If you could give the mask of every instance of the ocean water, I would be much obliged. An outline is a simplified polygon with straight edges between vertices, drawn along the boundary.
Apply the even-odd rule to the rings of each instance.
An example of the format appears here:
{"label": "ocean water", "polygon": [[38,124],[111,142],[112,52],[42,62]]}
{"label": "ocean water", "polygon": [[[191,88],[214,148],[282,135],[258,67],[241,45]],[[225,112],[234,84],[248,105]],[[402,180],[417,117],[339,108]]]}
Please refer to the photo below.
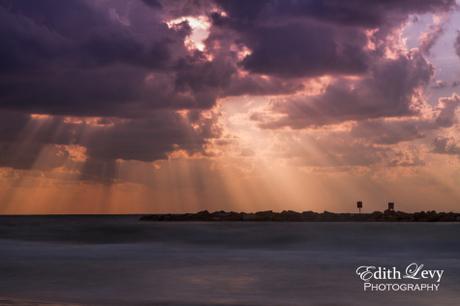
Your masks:
{"label": "ocean water", "polygon": [[[460,224],[450,223],[267,223],[234,222],[206,223],[167,223],[139,222],[137,216],[50,217],[0,217],[0,305],[121,305],[208,306],[212,305],[241,306],[291,306],[412,305],[460,306]],[[412,262],[424,264],[426,268],[445,270],[438,292],[363,292],[363,282],[354,272],[360,265],[395,266],[402,269]]]}

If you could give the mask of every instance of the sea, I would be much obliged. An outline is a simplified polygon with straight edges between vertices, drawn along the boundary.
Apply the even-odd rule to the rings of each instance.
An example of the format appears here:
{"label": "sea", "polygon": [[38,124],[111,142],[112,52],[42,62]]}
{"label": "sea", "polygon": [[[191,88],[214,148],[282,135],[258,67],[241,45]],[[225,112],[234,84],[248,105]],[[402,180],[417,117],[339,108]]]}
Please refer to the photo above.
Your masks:
{"label": "sea", "polygon": [[[194,306],[342,306],[397,305],[460,306],[460,223],[392,223],[238,222],[141,222],[138,215],[123,216],[0,216],[0,305],[131,305]],[[410,263],[421,270],[443,270],[442,279],[370,280],[388,283],[439,283],[437,291],[410,291],[396,290],[374,291],[364,290],[364,282],[356,272],[358,267],[395,267],[403,273]]]}

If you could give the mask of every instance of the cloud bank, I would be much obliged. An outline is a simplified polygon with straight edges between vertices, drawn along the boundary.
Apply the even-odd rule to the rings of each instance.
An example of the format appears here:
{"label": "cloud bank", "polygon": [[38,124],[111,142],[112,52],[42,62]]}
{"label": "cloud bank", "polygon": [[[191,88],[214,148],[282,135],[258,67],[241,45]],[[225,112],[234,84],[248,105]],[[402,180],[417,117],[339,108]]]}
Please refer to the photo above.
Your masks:
{"label": "cloud bank", "polygon": [[[250,111],[251,120],[261,128],[271,130],[290,129],[294,130],[317,129],[349,122],[355,124],[346,134],[354,145],[367,148],[368,156],[352,157],[354,146],[336,146],[331,142],[319,144],[327,151],[335,150],[332,164],[372,164],[391,148],[375,147],[434,136],[434,153],[457,154],[452,139],[436,138],[436,131],[453,127],[456,123],[455,113],[459,103],[458,96],[453,95],[434,104],[427,103],[426,91],[435,76],[435,68],[429,59],[430,51],[444,31],[442,20],[434,24],[421,36],[419,48],[407,49],[401,37],[404,26],[411,16],[418,14],[448,15],[455,7],[455,0],[401,1],[382,1],[378,3],[363,0],[341,1],[184,1],[86,1],[82,0],[62,1],[47,0],[38,2],[1,0],[0,6],[0,166],[22,169],[32,168],[44,147],[74,146],[84,148],[85,164],[81,178],[98,178],[105,166],[120,160],[151,162],[167,158],[173,152],[181,151],[191,155],[207,155],[209,146],[224,136],[218,99],[242,96],[265,96],[272,101],[266,109]],[[306,84],[321,78],[327,79],[320,91],[309,93]],[[203,31],[205,39],[199,42],[193,40],[195,31]],[[61,158],[51,167],[57,167],[71,157],[68,152]],[[453,45],[460,57],[459,35]]]}

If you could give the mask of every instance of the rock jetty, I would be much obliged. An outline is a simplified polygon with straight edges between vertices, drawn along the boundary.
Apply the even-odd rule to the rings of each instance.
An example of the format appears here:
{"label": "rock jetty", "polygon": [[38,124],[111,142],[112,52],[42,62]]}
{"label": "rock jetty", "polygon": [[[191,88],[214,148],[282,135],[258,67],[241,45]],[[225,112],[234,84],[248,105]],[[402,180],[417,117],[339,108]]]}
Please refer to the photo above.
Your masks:
{"label": "rock jetty", "polygon": [[226,211],[209,212],[205,210],[195,213],[171,214],[153,214],[142,216],[140,221],[204,221],[208,222],[231,221],[276,222],[460,222],[460,214],[451,212],[422,211],[420,212],[409,213],[398,211],[387,210],[383,212],[377,211],[370,213],[337,213],[325,211],[321,213],[311,211],[299,212],[287,210],[281,212],[263,211],[253,213]]}

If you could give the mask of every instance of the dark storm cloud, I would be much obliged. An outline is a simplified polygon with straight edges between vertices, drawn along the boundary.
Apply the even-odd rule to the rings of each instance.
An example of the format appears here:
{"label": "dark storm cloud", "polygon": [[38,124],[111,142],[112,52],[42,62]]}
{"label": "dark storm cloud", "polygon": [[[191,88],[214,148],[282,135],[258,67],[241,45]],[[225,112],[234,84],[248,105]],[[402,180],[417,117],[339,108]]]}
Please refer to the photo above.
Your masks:
{"label": "dark storm cloud", "polygon": [[[78,145],[86,148],[88,157],[82,176],[89,178],[114,176],[114,164],[117,159],[149,161],[165,158],[170,151],[183,150],[191,154],[202,152],[209,140],[221,135],[216,116],[206,117],[203,112],[215,106],[218,98],[248,94],[261,95],[289,94],[302,89],[303,78],[325,75],[338,77],[321,96],[287,100],[285,104],[276,104],[274,111],[286,115],[282,121],[266,122],[265,127],[291,126],[297,128],[391,116],[405,116],[415,114],[411,100],[418,88],[427,84],[432,76],[432,66],[418,53],[389,60],[382,57],[387,42],[386,35],[399,26],[410,14],[446,11],[454,5],[454,1],[335,1],[214,1],[209,0],[171,1],[156,0],[122,1],[0,0],[0,165],[30,169],[44,148],[56,145]],[[164,22],[177,17],[207,15],[213,20],[205,52],[187,49],[183,43],[193,30],[186,21],[171,27]],[[100,124],[75,123],[64,117],[99,116]],[[52,114],[48,119],[30,120],[29,114]],[[438,119],[440,125],[450,125],[449,116]],[[359,75],[362,80],[350,81],[347,75]],[[242,56],[241,51],[246,48],[252,51]],[[370,39],[368,30],[377,30]],[[179,111],[188,110],[188,115],[180,115]],[[375,48],[368,48],[371,41]]]}
{"label": "dark storm cloud", "polygon": [[[200,66],[201,62],[195,59],[189,59],[183,44],[184,37],[191,31],[186,24],[170,30],[157,14],[144,12],[139,3],[132,8],[131,14],[137,13],[136,18],[121,15],[112,7],[95,7],[83,1],[45,1],[41,2],[17,1],[8,2],[4,1],[0,7],[0,38],[2,42],[0,57],[1,74],[5,75],[0,86],[0,106],[4,108],[44,113],[78,115],[121,115],[127,108],[126,103],[143,104],[146,108],[177,107],[171,100],[177,99],[182,94],[181,90],[174,91],[176,67],[179,62]],[[157,72],[164,83],[167,75],[171,92],[164,94],[163,90],[145,84],[144,79],[149,72]],[[187,95],[193,100],[204,93],[191,90]],[[191,107],[201,107],[200,101],[193,101]],[[209,105],[209,101],[205,101],[205,106]]]}
{"label": "dark storm cloud", "polygon": [[[235,54],[219,53],[213,61],[208,61],[202,52],[186,50],[184,40],[192,31],[187,21],[170,28],[164,20],[185,15],[207,14],[210,5],[209,1],[135,1],[128,3],[124,1],[93,2],[80,0],[66,1],[45,0],[39,2],[3,0],[0,5],[0,106],[2,119],[0,134],[0,165],[18,168],[31,168],[44,147],[55,145],[81,145],[87,149],[88,164],[83,168],[90,178],[102,168],[111,166],[116,159],[152,161],[166,157],[169,152],[180,149],[192,153],[201,152],[208,139],[218,137],[219,133],[215,117],[205,119],[199,110],[212,108],[220,95],[283,93],[299,89],[300,85],[250,75],[240,78],[237,73]],[[102,120],[113,121],[109,126],[92,126],[66,122],[64,116],[101,116]],[[28,120],[31,113],[54,115],[48,119]],[[192,109],[186,119],[174,111]],[[33,139],[29,139],[26,134],[34,131]]]}
{"label": "dark storm cloud", "polygon": [[[445,11],[453,7],[456,1],[384,1],[380,2],[368,1],[336,1],[332,0],[318,1],[218,1],[229,16],[213,14],[215,27],[227,28],[239,33],[238,39],[248,45],[253,52],[242,61],[242,65],[250,71],[258,73],[280,75],[287,77],[309,76],[329,74],[359,74],[365,72],[378,55],[384,50],[383,39],[390,30],[400,25],[410,14]],[[365,31],[372,29],[378,30],[371,40],[375,40],[376,50],[367,50],[368,38]]]}
{"label": "dark storm cloud", "polygon": [[[183,46],[184,37],[191,33],[187,23],[171,28],[166,27],[164,11],[185,15],[208,14],[211,6],[210,1],[177,1],[169,2],[155,1],[131,2],[129,9],[121,1],[99,2],[73,1],[67,2],[48,0],[39,2],[19,1],[0,1],[1,38],[0,63],[2,73],[8,76],[0,85],[0,107],[42,113],[81,115],[133,116],[148,109],[166,108],[209,108],[221,94],[235,91],[239,79],[234,77],[236,69],[234,59],[219,57],[218,61],[208,62],[198,53],[191,55]],[[217,3],[228,13],[228,17],[214,17],[216,25],[226,25],[237,32],[237,39],[252,49],[252,53],[240,63],[252,72],[285,76],[308,76],[329,73],[357,74],[367,71],[372,55],[363,49],[367,43],[365,28],[393,20],[388,16],[435,10],[448,9],[450,1],[422,2],[407,1],[368,6],[366,2],[300,1],[226,1]],[[257,81],[253,87],[245,86],[245,93],[265,92]],[[145,80],[147,73],[152,73],[157,79],[152,86],[147,86]],[[354,20],[349,27],[337,26],[337,23],[347,24]],[[282,92],[277,87],[272,92]]]}
{"label": "dark storm cloud", "polygon": [[457,31],[457,35],[456,39],[454,43],[454,46],[456,54],[460,57],[460,31]]}
{"label": "dark storm cloud", "polygon": [[405,141],[409,141],[417,139],[424,138],[428,133],[435,132],[443,128],[449,128],[453,126],[457,123],[456,116],[456,111],[460,105],[460,98],[455,94],[450,97],[441,98],[436,108],[436,115],[431,118],[416,117],[400,118],[396,120],[377,119],[361,121],[356,124],[352,129],[350,134],[357,139],[361,139],[376,144],[396,144]]}
{"label": "dark storm cloud", "polygon": [[[96,122],[91,123],[78,121],[78,118],[56,117],[33,119],[26,115],[15,112],[0,112],[0,166],[4,166],[25,169],[31,168],[42,150],[54,145],[76,145],[86,148],[87,162],[83,169],[83,175],[93,176],[105,165],[110,166],[116,159],[131,160],[137,160],[149,162],[166,158],[168,153],[178,149],[183,150],[189,154],[199,153],[203,151],[208,139],[218,137],[221,131],[212,116],[204,116],[199,112],[192,112],[182,115],[166,110],[156,112],[148,118],[136,119],[122,119],[112,118],[100,119]],[[47,165],[50,167],[62,165],[66,160],[57,155],[57,149],[48,152],[54,153],[53,165]]]}
{"label": "dark storm cloud", "polygon": [[408,14],[443,11],[450,9],[455,5],[455,0],[429,0],[425,1],[409,0],[372,1],[364,0],[350,0],[346,1],[328,0],[319,1],[315,0],[302,0],[304,1],[290,0],[281,1],[275,0],[257,0],[253,1],[237,0],[233,1],[219,0],[217,1],[232,18],[236,18],[240,23],[250,23],[254,21],[276,16],[283,17],[309,17],[324,21],[333,22],[342,25],[362,26],[373,28],[380,26],[385,23],[390,22],[397,17],[405,18]]}
{"label": "dark storm cloud", "polygon": [[367,39],[364,29],[339,27],[309,19],[294,20],[279,24],[272,24],[268,22],[255,23],[232,20],[232,17],[221,17],[214,15],[214,23],[217,28],[230,29],[238,33],[236,41],[249,47],[252,53],[241,61],[241,65],[250,72],[287,77],[299,77],[323,75],[328,73],[337,74],[357,74],[365,72],[371,57],[365,50]]}
{"label": "dark storm cloud", "polygon": [[180,47],[184,33],[169,30],[154,17],[148,25],[157,32],[154,39],[149,39],[139,31],[134,36],[130,29],[120,21],[119,16],[113,8],[102,9],[93,7],[83,1],[71,1],[67,2],[47,0],[39,2],[19,1],[3,1],[0,6],[1,22],[2,55],[1,60],[2,71],[9,74],[22,71],[39,73],[46,69],[60,68],[62,69],[93,68],[116,63],[125,63],[150,68],[161,67],[168,64],[170,57],[170,48],[175,45]]}
{"label": "dark storm cloud", "polygon": [[267,128],[276,128],[286,126],[294,128],[301,128],[338,123],[349,120],[361,120],[370,118],[391,117],[414,115],[417,111],[413,104],[412,98],[417,89],[428,84],[433,72],[432,66],[419,53],[414,53],[407,56],[401,56],[394,60],[386,59],[374,66],[366,77],[357,81],[344,79],[340,79],[329,85],[323,94],[315,96],[295,97],[286,101],[276,102],[273,106],[274,111],[284,115],[281,119],[267,122],[261,122],[261,126]]}
{"label": "dark storm cloud", "polygon": [[[60,120],[53,119],[46,121],[46,124],[40,125],[36,122],[31,122],[29,116],[25,114],[16,112],[6,112],[0,112],[0,166],[5,166],[20,169],[27,169],[31,168],[45,145],[51,143],[55,144],[68,143],[71,139],[71,135],[68,130],[57,129],[60,125]],[[55,162],[52,166],[57,166],[59,165]]]}
{"label": "dark storm cloud", "polygon": [[358,139],[364,139],[376,144],[395,144],[404,141],[409,141],[425,137],[425,133],[432,127],[431,122],[415,119],[410,119],[394,121],[388,121],[380,119],[375,120],[369,120],[360,122],[352,128],[351,133],[352,136]]}
{"label": "dark storm cloud", "polygon": [[280,26],[262,26],[250,32],[247,38],[247,44],[253,52],[241,62],[245,68],[253,72],[265,74],[271,74],[290,77],[313,76],[327,74],[360,74],[367,70],[369,59],[369,55],[363,50],[367,43],[367,39],[363,31],[351,29],[344,29],[340,30],[335,27],[317,23],[310,22],[306,23],[296,23]]}
{"label": "dark storm cloud", "polygon": [[168,15],[172,17],[191,16],[206,15],[215,8],[216,5],[214,4],[213,0],[158,0],[162,8]]}
{"label": "dark storm cloud", "polygon": [[155,0],[142,0],[147,6],[157,9],[162,8],[162,6],[160,2],[161,1]]}
{"label": "dark storm cloud", "polygon": [[[165,158],[167,153],[172,151],[176,148],[182,149],[192,154],[202,151],[203,147],[206,143],[206,139],[214,137],[220,132],[212,119],[208,119],[202,118],[200,114],[189,114],[187,118],[172,112],[163,111],[142,120],[130,120],[111,126],[98,128],[91,132],[88,142],[84,142],[90,156],[99,159],[119,159],[130,160],[151,161]],[[190,123],[194,124],[193,128]]]}
{"label": "dark storm cloud", "polygon": [[[16,55],[17,61],[38,60],[41,70],[45,65],[54,64],[63,65],[73,68],[82,65],[84,69],[91,65],[98,66],[119,62],[147,67],[161,67],[167,65],[172,52],[171,48],[181,47],[183,38],[187,33],[187,29],[169,29],[160,19],[160,15],[143,11],[142,4],[133,5],[130,14],[137,14],[138,19],[133,19],[131,15],[122,16],[123,12],[117,10],[119,6],[117,1],[110,1],[107,6],[100,7],[91,2],[77,0],[65,2],[52,0],[47,0],[38,2],[20,1],[4,1],[0,2],[2,18],[2,41],[8,43],[8,48],[2,48],[4,52],[11,56]],[[149,27],[150,33],[141,27]],[[22,51],[18,55],[12,51]],[[32,49],[22,48],[27,46]]]}
{"label": "dark storm cloud", "polygon": [[[446,104],[433,119],[418,119],[421,98],[418,93],[431,82],[433,67],[424,57],[442,33],[442,25],[433,25],[421,41],[420,50],[407,55],[401,53],[394,59],[385,59],[385,51],[393,42],[389,36],[412,14],[446,12],[456,5],[453,1],[325,1],[223,1],[219,2],[227,13],[227,17],[218,14],[214,15],[215,30],[228,31],[228,38],[237,33],[235,43],[243,42],[253,51],[240,64],[250,72],[289,78],[331,75],[335,77],[322,94],[315,96],[291,96],[273,104],[269,114],[256,112],[251,119],[258,121],[261,127],[274,129],[284,127],[298,128],[315,127],[351,120],[358,120],[352,131],[340,139],[332,138],[332,143],[312,141],[327,157],[327,165],[316,165],[314,159],[305,157],[308,152],[301,152],[302,160],[310,165],[332,167],[342,165],[353,166],[360,165],[367,166],[380,163],[390,166],[415,166],[424,164],[416,153],[384,147],[377,147],[373,144],[387,145],[422,138],[427,134],[454,123],[456,103]],[[389,121],[379,118],[386,117],[408,117],[412,118]],[[341,78],[340,75],[358,75],[360,79]],[[342,142],[342,138],[346,143],[340,146],[334,145]],[[373,30],[371,37],[368,30]]]}
{"label": "dark storm cloud", "polygon": [[436,138],[435,138],[433,142],[433,153],[452,155],[456,155],[460,156],[460,146],[455,138],[451,137],[440,136]]}
{"label": "dark storm cloud", "polygon": [[233,78],[229,86],[225,89],[224,96],[235,96],[244,95],[250,93],[254,95],[273,95],[291,93],[300,90],[304,87],[300,81],[290,80],[286,80],[282,78],[278,78],[274,77],[267,79],[257,75],[250,75],[243,77],[239,77],[237,76]]}
{"label": "dark storm cloud", "polygon": [[[190,26],[185,22],[170,28],[163,21],[168,18],[165,12],[204,13],[204,2],[185,1],[167,2],[158,6],[150,2],[132,2],[127,9],[124,1],[110,1],[103,4],[78,0],[68,2],[48,0],[42,2],[16,1],[0,1],[0,38],[2,42],[0,49],[0,75],[5,76],[0,83],[0,107],[11,110],[62,115],[109,116],[131,117],[142,116],[149,111],[163,108],[176,109],[206,109],[212,107],[218,97],[239,86],[240,79],[235,75],[237,68],[234,58],[227,54],[209,62],[200,51],[189,52],[184,46],[184,38],[192,32]],[[244,86],[245,93],[270,92],[260,90],[261,86],[268,87],[260,81],[253,87]],[[273,93],[285,91],[273,87]]]}

